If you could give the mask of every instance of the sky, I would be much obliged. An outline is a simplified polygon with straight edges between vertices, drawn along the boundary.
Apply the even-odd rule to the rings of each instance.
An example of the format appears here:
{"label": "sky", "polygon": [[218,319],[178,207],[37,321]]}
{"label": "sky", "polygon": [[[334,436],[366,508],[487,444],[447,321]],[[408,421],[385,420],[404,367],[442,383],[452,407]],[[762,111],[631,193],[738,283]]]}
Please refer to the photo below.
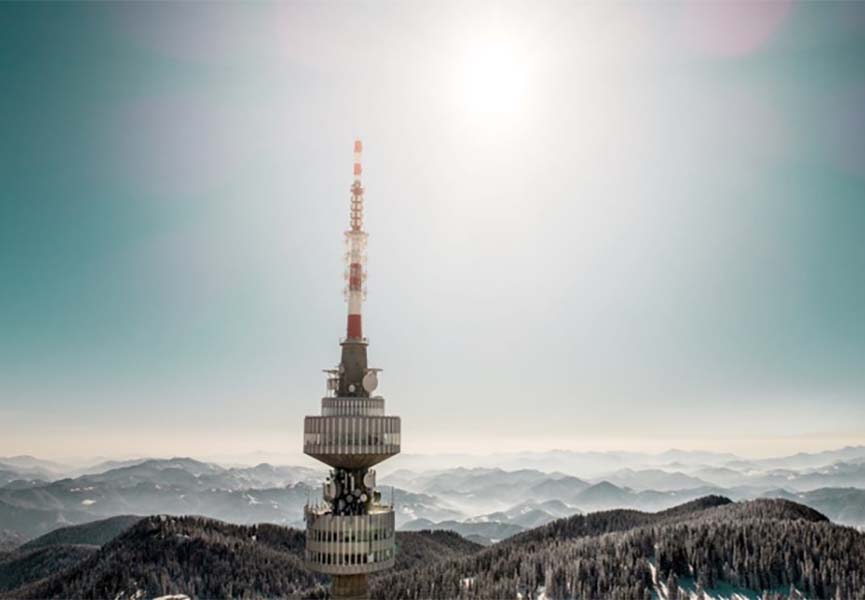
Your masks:
{"label": "sky", "polygon": [[0,455],[31,454],[45,457],[166,455],[243,456],[262,451],[300,458],[303,415],[318,413],[327,369],[337,364],[344,325],[342,234],[347,225],[353,139],[363,138],[369,251],[365,331],[389,413],[401,415],[405,453],[693,448],[766,456],[865,443],[865,3],[789,3],[763,3],[203,2],[0,3]]}

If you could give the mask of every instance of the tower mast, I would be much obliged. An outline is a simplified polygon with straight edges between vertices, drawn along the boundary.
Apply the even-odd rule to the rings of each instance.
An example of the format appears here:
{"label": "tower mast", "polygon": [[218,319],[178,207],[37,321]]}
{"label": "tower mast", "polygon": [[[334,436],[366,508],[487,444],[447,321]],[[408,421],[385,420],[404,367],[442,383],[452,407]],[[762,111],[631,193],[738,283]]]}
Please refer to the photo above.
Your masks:
{"label": "tower mast", "polygon": [[354,144],[354,177],[351,192],[349,229],[345,233],[346,247],[346,297],[348,305],[347,335],[341,342],[341,360],[337,368],[327,370],[327,394],[321,401],[321,416],[306,416],[304,423],[304,453],[330,466],[330,474],[323,486],[323,504],[307,505],[305,511],[307,530],[305,564],[310,570],[333,575],[333,595],[337,598],[363,599],[368,596],[368,574],[391,567],[394,563],[395,521],[393,506],[384,504],[376,488],[374,465],[400,452],[401,424],[399,416],[386,416],[384,397],[371,395],[377,387],[379,370],[367,366],[367,342],[362,329],[362,306],[364,295],[367,233],[363,229],[364,190],[361,183],[361,140]]}
{"label": "tower mast", "polygon": [[354,179],[351,188],[350,227],[345,233],[347,250],[346,255],[347,266],[346,275],[347,280],[346,291],[348,303],[347,339],[362,339],[362,304],[365,291],[366,269],[365,271],[367,234],[363,229],[364,207],[364,190],[361,183],[362,169],[362,140],[356,140],[354,144]]}

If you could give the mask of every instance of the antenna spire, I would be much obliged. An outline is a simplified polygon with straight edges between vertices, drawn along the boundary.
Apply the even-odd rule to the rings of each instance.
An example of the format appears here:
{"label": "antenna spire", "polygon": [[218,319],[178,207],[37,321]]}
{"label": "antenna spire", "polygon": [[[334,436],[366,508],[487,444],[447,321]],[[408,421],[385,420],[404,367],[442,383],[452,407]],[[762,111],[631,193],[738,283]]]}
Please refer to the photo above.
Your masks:
{"label": "antenna spire", "polygon": [[351,187],[350,216],[350,228],[345,233],[347,249],[346,256],[347,267],[346,272],[347,285],[345,290],[348,304],[347,339],[358,340],[363,339],[362,326],[362,304],[366,291],[365,286],[366,276],[366,247],[367,233],[363,230],[364,190],[361,183],[362,167],[362,143],[359,139],[354,142],[354,160],[353,171],[354,179]]}
{"label": "antenna spire", "polygon": [[354,155],[353,174],[354,178],[351,190],[352,196],[351,201],[350,226],[352,231],[363,231],[363,188],[361,183],[362,169],[362,141],[358,139],[354,143]]}

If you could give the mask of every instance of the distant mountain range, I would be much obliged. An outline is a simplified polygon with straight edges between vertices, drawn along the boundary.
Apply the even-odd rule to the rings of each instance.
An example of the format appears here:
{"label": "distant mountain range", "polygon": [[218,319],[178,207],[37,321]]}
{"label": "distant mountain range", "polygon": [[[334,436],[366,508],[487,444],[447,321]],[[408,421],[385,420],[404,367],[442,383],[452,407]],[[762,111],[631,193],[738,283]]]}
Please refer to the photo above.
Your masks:
{"label": "distant mountain range", "polygon": [[[424,471],[398,469],[380,478],[383,497],[394,500],[398,527],[407,530],[434,529],[454,531],[484,545],[569,515],[620,508],[657,512],[708,494],[722,495],[738,500],[766,497],[786,498],[813,507],[839,523],[865,528],[865,446],[761,461],[747,461],[731,455],[672,450],[655,456],[631,453],[539,453],[525,455],[535,460],[548,455],[560,461],[566,456],[602,456],[619,467],[596,477],[580,477],[561,470],[524,468],[516,470],[488,467],[462,467]],[[65,469],[64,465],[27,456],[0,458],[0,549],[16,545],[57,528],[120,515],[199,515],[239,524],[270,523],[301,527],[303,506],[309,498],[318,497],[325,472],[309,468],[261,464],[250,467],[231,467],[185,458],[108,461],[79,469],[81,474],[69,478],[50,474]],[[662,465],[639,468],[628,461],[656,462]]]}
{"label": "distant mountain range", "polygon": [[559,472],[587,479],[600,479],[620,469],[642,470],[656,468],[671,471],[703,467],[729,467],[741,472],[781,469],[801,470],[818,468],[839,462],[858,463],[865,461],[865,446],[852,446],[834,450],[764,459],[748,459],[729,453],[723,453],[674,449],[655,454],[649,453],[613,451],[605,452],[558,450],[538,452],[516,452],[485,455],[456,454],[440,455],[423,455],[401,454],[388,462],[388,469],[421,472],[450,469],[456,464],[466,468],[498,468],[510,471],[526,469],[548,472]]}
{"label": "distant mountain range", "polygon": [[[454,531],[481,543],[488,544],[508,536],[519,530],[534,527],[564,516],[560,510],[552,510],[549,503],[558,502],[574,514],[622,508],[650,511],[659,511],[704,496],[713,494],[729,496],[738,500],[761,497],[768,498],[785,498],[819,510],[837,523],[865,528],[865,489],[853,488],[820,488],[806,492],[795,492],[779,488],[763,490],[745,488],[703,487],[669,491],[639,490],[617,486],[605,480],[594,485],[568,479],[550,480],[527,490],[528,499],[502,510],[462,519],[450,518],[438,521],[424,517],[401,524],[404,529],[445,529]],[[563,500],[550,499],[547,494],[557,492]]]}
{"label": "distant mountain range", "polygon": [[189,459],[146,460],[100,473],[30,485],[21,485],[20,478],[0,488],[0,529],[9,529],[31,537],[64,525],[82,523],[103,517],[132,513],[143,515],[157,513],[188,514],[205,514],[230,521],[245,523],[257,522],[298,523],[301,517],[302,508],[322,477],[322,473],[299,467],[275,467],[264,465],[242,469],[222,467]]}

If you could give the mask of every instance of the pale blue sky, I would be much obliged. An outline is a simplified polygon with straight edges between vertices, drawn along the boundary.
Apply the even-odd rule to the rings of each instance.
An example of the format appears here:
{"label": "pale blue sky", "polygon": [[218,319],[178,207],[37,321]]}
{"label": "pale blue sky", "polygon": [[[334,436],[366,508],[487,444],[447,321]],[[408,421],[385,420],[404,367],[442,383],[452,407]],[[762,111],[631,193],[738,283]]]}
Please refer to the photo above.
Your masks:
{"label": "pale blue sky", "polygon": [[298,454],[303,415],[316,413],[325,382],[320,370],[336,364],[344,320],[341,234],[347,222],[352,140],[363,136],[370,239],[366,330],[389,409],[403,417],[404,447],[409,452],[692,447],[765,455],[865,442],[865,93],[865,5],[857,3],[601,3],[295,3],[3,3],[0,11],[0,455],[189,454],[242,453],[257,449]]}

